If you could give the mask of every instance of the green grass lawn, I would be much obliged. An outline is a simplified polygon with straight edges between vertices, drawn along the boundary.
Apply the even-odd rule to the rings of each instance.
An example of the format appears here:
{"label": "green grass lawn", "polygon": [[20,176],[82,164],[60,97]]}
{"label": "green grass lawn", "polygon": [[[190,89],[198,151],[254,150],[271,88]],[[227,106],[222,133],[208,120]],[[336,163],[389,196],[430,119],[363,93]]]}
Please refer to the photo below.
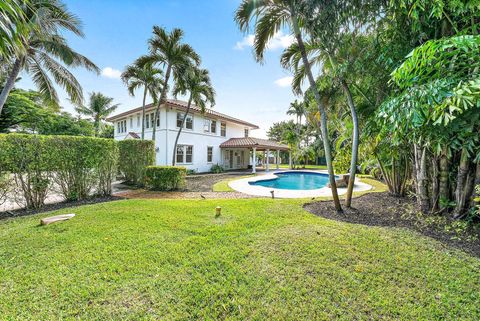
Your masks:
{"label": "green grass lawn", "polygon": [[[302,165],[300,165],[299,164],[298,169],[316,170],[327,170],[327,166],[325,165],[306,165],[304,169]],[[284,169],[287,168],[288,170],[289,166],[288,164],[280,164],[279,167]],[[270,165],[274,167],[275,169],[275,165]]]}
{"label": "green grass lawn", "polygon": [[[84,320],[195,319],[268,320],[277,319],[333,319],[476,320],[480,319],[480,260],[407,230],[370,227],[336,222],[314,216],[303,210],[301,200],[242,199],[238,200],[132,200],[84,206],[60,211],[55,214],[74,212],[78,215],[72,220],[47,226],[38,226],[39,219],[53,213],[0,221],[0,320],[41,320],[80,319]],[[216,220],[214,214],[216,205],[223,207],[223,215]]]}

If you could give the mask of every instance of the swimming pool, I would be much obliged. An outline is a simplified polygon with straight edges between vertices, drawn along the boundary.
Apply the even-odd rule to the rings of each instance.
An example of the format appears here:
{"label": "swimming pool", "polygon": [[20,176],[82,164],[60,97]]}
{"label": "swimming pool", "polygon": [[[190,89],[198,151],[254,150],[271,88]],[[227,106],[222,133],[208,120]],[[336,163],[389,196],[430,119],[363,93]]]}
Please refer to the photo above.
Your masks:
{"label": "swimming pool", "polygon": [[249,182],[250,185],[267,187],[272,188],[278,189],[299,190],[313,190],[322,188],[327,186],[329,179],[328,174],[308,172],[280,172],[274,174],[278,177],[264,180],[260,180],[252,182]]}

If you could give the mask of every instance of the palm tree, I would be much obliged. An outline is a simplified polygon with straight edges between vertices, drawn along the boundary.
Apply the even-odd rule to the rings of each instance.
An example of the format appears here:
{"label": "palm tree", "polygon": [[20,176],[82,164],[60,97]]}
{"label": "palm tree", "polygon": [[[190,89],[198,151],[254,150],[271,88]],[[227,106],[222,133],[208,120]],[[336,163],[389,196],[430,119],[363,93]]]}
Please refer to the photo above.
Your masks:
{"label": "palm tree", "polygon": [[296,100],[295,101],[291,103],[289,108],[287,111],[287,115],[295,115],[297,119],[297,124],[301,125],[302,123],[302,118],[305,114],[306,110],[305,105],[303,102],[298,102],[300,101]]}
{"label": "palm tree", "polygon": [[100,93],[96,93],[94,92],[90,94],[88,106],[77,106],[76,110],[79,114],[87,116],[92,118],[94,122],[95,136],[98,136],[103,126],[105,119],[113,113],[117,108],[120,104],[112,104],[113,98],[108,97]]}
{"label": "palm tree", "polygon": [[327,117],[326,110],[316,85],[306,51],[304,42],[300,27],[302,19],[298,0],[243,0],[236,12],[235,19],[241,30],[247,32],[250,28],[251,21],[255,24],[255,28],[254,53],[257,61],[263,61],[265,52],[269,42],[278,31],[285,26],[289,26],[293,32],[301,53],[303,63],[310,85],[310,90],[314,95],[321,117],[321,128],[329,176],[330,183],[335,207],[338,212],[342,211],[336,185],[331,152],[331,147],[328,139]]}
{"label": "palm tree", "polygon": [[176,150],[178,141],[183,128],[192,103],[193,103],[198,107],[200,107],[202,113],[204,113],[208,102],[212,107],[215,103],[215,92],[212,86],[208,70],[195,67],[189,67],[184,73],[182,78],[177,81],[173,91],[175,98],[178,94],[183,95],[189,94],[189,98],[186,112],[183,117],[182,123],[177,134],[174,145],[172,161],[172,166],[175,166],[176,160]]}
{"label": "palm tree", "polygon": [[99,72],[98,67],[88,59],[70,48],[65,38],[60,34],[64,31],[69,31],[82,38],[81,23],[77,17],[68,11],[64,4],[57,0],[31,0],[22,4],[22,10],[29,28],[29,36],[22,40],[22,44],[25,49],[15,55],[11,62],[10,72],[0,95],[0,113],[12,88],[19,74],[23,70],[30,74],[34,83],[46,101],[58,104],[58,97],[51,78],[59,85],[64,88],[73,102],[79,104],[83,101],[82,88],[74,76],[62,63],[69,67],[77,67],[81,66],[91,71]]}
{"label": "palm tree", "polygon": [[163,86],[163,70],[156,68],[150,63],[141,64],[140,60],[136,60],[133,64],[127,66],[121,77],[123,81],[127,86],[130,95],[134,96],[135,91],[143,87],[142,121],[142,126],[141,139],[144,140],[145,132],[145,114],[146,98],[149,93],[155,104],[157,101],[158,93]]}
{"label": "palm tree", "polygon": [[191,65],[199,66],[200,62],[200,57],[191,46],[182,42],[184,34],[181,29],[175,28],[169,33],[163,28],[154,25],[153,30],[153,35],[149,42],[149,46],[150,54],[139,58],[140,63],[147,63],[158,64],[165,68],[165,76],[163,82],[163,87],[155,111],[155,120],[153,125],[152,140],[156,139],[156,126],[161,104],[165,101],[169,87],[168,85],[172,74],[175,81],[181,78],[181,72],[187,69]]}
{"label": "palm tree", "polygon": [[13,55],[24,52],[25,49],[22,44],[25,36],[27,27],[25,23],[25,19],[23,11],[19,1],[17,0],[3,0],[0,4],[0,61],[2,63]]}

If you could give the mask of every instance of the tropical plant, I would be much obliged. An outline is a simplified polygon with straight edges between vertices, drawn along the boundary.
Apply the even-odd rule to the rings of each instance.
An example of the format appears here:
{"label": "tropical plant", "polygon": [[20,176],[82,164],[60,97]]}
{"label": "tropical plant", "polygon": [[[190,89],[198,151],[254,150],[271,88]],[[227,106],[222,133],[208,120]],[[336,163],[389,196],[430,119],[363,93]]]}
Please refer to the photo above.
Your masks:
{"label": "tropical plant", "polygon": [[180,94],[185,95],[189,94],[189,97],[186,110],[183,116],[182,122],[177,134],[174,145],[172,160],[172,166],[175,166],[176,160],[176,152],[178,141],[186,121],[187,116],[190,111],[192,103],[196,105],[204,114],[208,103],[212,107],[215,103],[215,92],[212,86],[208,70],[194,67],[190,67],[182,73],[182,77],[178,79],[174,88],[173,93],[175,97]]}
{"label": "tropical plant", "polygon": [[[62,63],[69,67],[84,67],[91,71],[99,72],[98,67],[87,58],[71,49],[61,33],[68,30],[78,36],[83,37],[83,33],[81,29],[81,23],[77,17],[68,11],[64,4],[56,0],[30,0],[29,3],[23,3],[21,7],[29,28],[29,33],[22,43],[25,51],[19,53],[12,59],[10,72],[0,95],[0,113],[12,88],[19,74],[23,70],[30,74],[34,83],[45,100],[58,105],[58,96],[49,73],[55,82],[65,89],[71,100],[76,103],[82,103],[83,99],[82,87],[74,76]],[[60,64],[56,59],[61,60]]]}
{"label": "tropical plant", "polygon": [[330,142],[328,141],[327,112],[317,87],[315,79],[312,72],[310,63],[306,49],[301,28],[304,18],[300,2],[293,0],[269,0],[265,1],[247,0],[243,0],[236,12],[235,19],[240,29],[246,32],[251,29],[251,24],[253,21],[255,33],[255,38],[253,46],[255,56],[258,61],[263,61],[265,52],[269,42],[280,29],[287,26],[292,30],[296,40],[310,86],[310,90],[313,95],[320,113],[320,120],[324,146],[325,155],[327,162],[330,184],[335,205],[336,210],[340,212],[342,210],[338,195],[333,167]]}
{"label": "tropical plant", "polygon": [[109,115],[110,115],[118,108],[119,104],[113,104],[113,98],[108,97],[100,93],[92,92],[89,98],[89,102],[87,106],[83,106],[81,105],[76,107],[76,110],[79,114],[91,117],[94,123],[95,132],[95,136],[98,136],[104,125],[104,122]]}
{"label": "tropical plant", "polygon": [[30,2],[26,0],[18,1],[20,0],[3,0],[0,4],[0,62],[7,60],[11,57],[21,53],[25,53],[25,48],[23,45],[28,30],[22,6],[22,2],[25,5]]}
{"label": "tropical plant", "polygon": [[152,140],[156,139],[156,126],[161,104],[165,102],[169,88],[169,82],[172,75],[175,82],[181,78],[183,71],[194,65],[197,66],[200,64],[200,58],[191,46],[182,42],[184,33],[181,29],[175,28],[169,33],[163,28],[154,25],[153,30],[153,35],[149,42],[149,55],[143,56],[138,59],[140,64],[150,63],[151,64],[157,64],[165,68],[165,75],[163,81],[163,87],[160,94],[155,111],[152,135]]}
{"label": "tropical plant", "polygon": [[137,59],[133,64],[127,66],[121,76],[122,80],[127,86],[130,95],[134,97],[135,91],[143,87],[142,117],[142,124],[141,139],[144,140],[145,132],[145,113],[146,99],[148,94],[153,99],[154,105],[157,101],[158,97],[158,93],[162,90],[163,84],[162,80],[164,76],[162,70],[154,67],[151,63],[143,63]]}

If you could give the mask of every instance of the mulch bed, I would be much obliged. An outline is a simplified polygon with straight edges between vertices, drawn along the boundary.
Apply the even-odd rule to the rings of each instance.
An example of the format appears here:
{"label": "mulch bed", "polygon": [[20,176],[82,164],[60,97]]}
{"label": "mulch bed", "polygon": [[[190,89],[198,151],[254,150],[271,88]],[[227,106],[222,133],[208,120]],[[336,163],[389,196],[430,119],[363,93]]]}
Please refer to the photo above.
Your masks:
{"label": "mulch bed", "polygon": [[128,199],[236,199],[253,198],[258,197],[236,192],[190,192],[186,191],[170,192],[164,192],[141,190],[133,191],[116,194]]}
{"label": "mulch bed", "polygon": [[242,176],[242,175],[226,172],[228,173],[216,174],[211,174],[191,175],[187,176],[186,181],[186,191],[191,192],[211,192],[214,184],[221,181],[238,177]]}
{"label": "mulch bed", "polygon": [[304,208],[308,211],[318,216],[333,220],[370,226],[395,227],[402,227],[411,229],[433,238],[445,244],[458,248],[476,256],[480,257],[480,240],[471,241],[452,239],[453,235],[445,231],[441,226],[429,224],[421,221],[421,216],[414,215],[415,211],[415,202],[411,199],[394,197],[387,193],[372,193],[353,199],[351,209],[344,208],[344,213],[337,213],[331,201],[316,202],[305,204]]}
{"label": "mulch bed", "polygon": [[40,209],[19,209],[8,211],[0,212],[0,220],[4,219],[31,215],[53,211],[54,211],[70,207],[74,207],[84,205],[100,203],[108,202],[125,199],[124,197],[118,196],[112,196],[108,197],[93,198],[89,199],[80,201],[66,201],[57,203],[47,204]]}

